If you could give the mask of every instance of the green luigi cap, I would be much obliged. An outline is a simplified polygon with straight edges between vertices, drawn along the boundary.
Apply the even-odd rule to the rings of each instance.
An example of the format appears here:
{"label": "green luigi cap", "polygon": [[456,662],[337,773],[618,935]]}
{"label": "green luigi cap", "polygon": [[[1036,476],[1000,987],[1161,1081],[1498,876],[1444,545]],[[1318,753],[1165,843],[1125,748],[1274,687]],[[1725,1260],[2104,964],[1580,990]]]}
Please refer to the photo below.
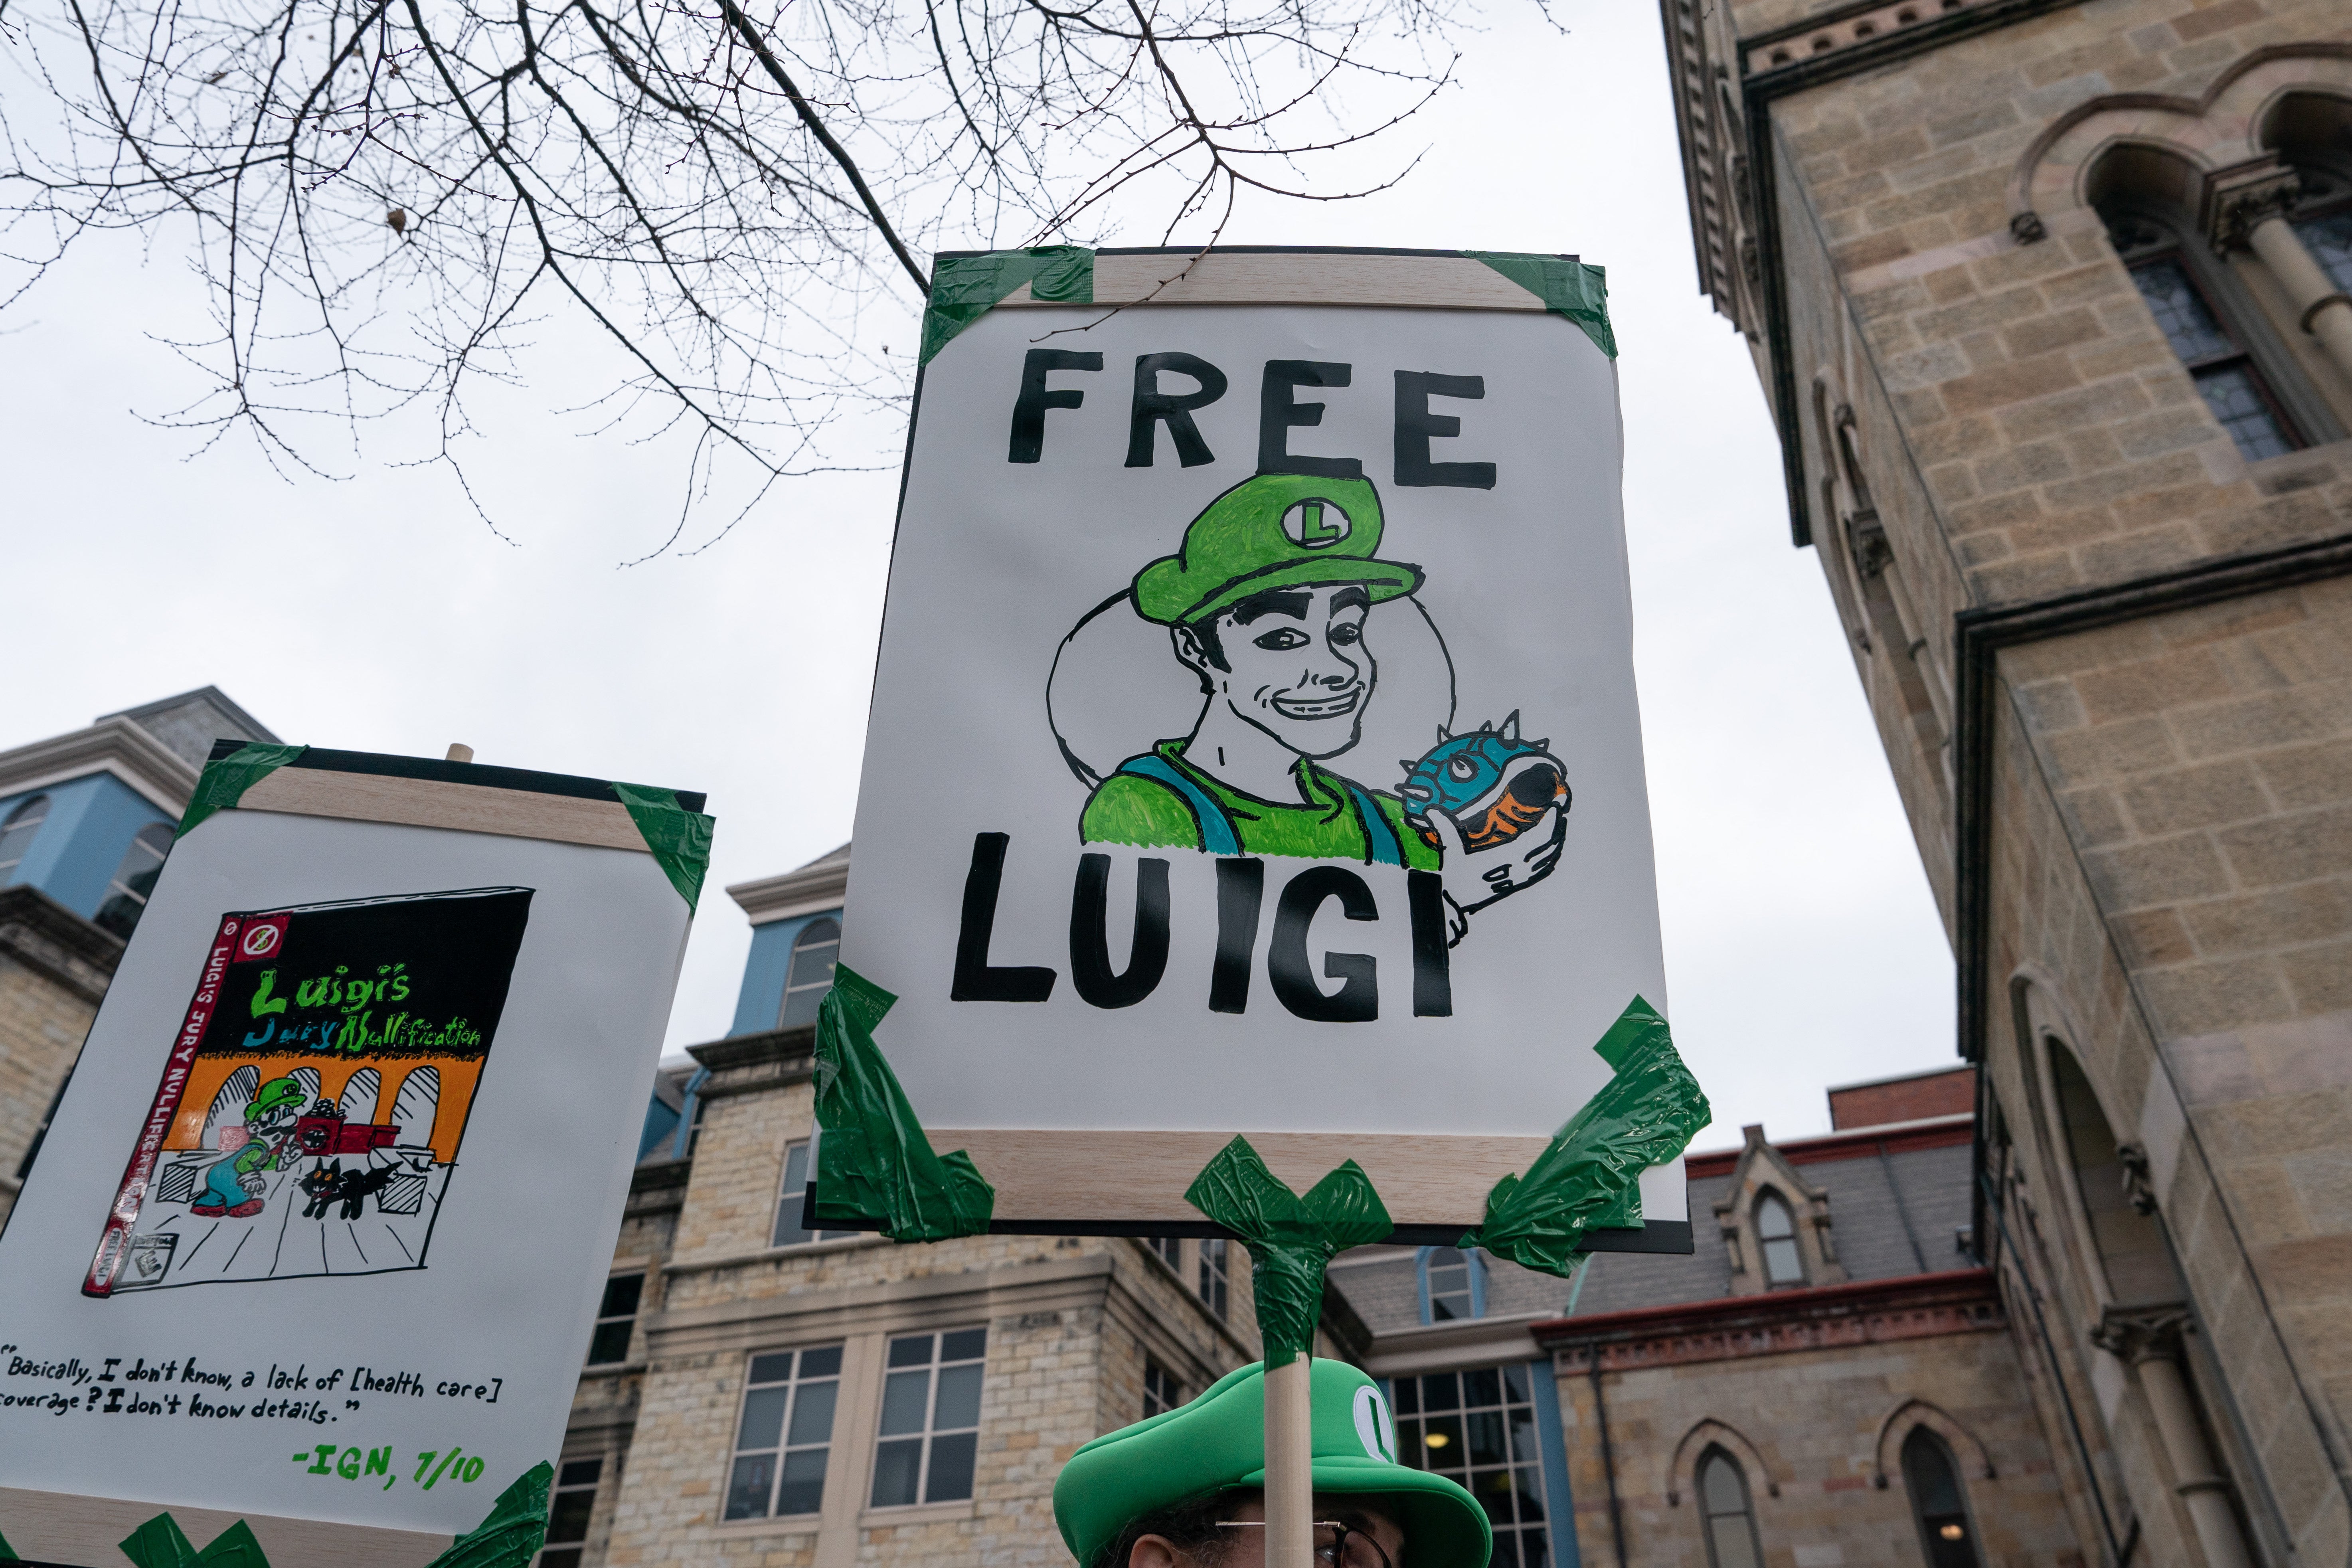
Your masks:
{"label": "green luigi cap", "polygon": [[[1135,1520],[1202,1495],[1265,1486],[1265,1391],[1262,1362],[1231,1372],[1188,1404],[1097,1438],[1079,1448],[1065,1467],[1054,1489],[1055,1516],[1066,1543],[1086,1568]],[[1403,1568],[1486,1568],[1493,1536],[1486,1514],[1467,1490],[1450,1479],[1396,1463],[1394,1426],[1386,1398],[1373,1379],[1344,1362],[1319,1358],[1311,1363],[1314,1489],[1319,1494],[1386,1493],[1399,1507],[1408,1555]]]}
{"label": "green luigi cap", "polygon": [[1245,480],[1216,498],[1188,527],[1178,554],[1152,562],[1136,576],[1132,591],[1137,609],[1148,620],[1167,626],[1194,621],[1272,587],[1362,584],[1375,603],[1412,593],[1423,579],[1419,566],[1373,558],[1384,526],[1379,496],[1369,479],[1263,473]]}
{"label": "green luigi cap", "polygon": [[300,1085],[292,1077],[275,1079],[261,1086],[255,1100],[246,1108],[245,1120],[257,1121],[285,1103],[301,1101],[306,1098]]}

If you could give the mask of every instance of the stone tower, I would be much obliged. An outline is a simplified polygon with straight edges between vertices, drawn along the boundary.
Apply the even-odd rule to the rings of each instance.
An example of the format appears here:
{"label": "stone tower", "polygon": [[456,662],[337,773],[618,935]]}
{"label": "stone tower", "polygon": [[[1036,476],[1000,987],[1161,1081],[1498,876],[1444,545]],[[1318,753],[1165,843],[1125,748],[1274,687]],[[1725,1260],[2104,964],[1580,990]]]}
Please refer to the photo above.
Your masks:
{"label": "stone tower", "polygon": [[1779,429],[1794,541],[1818,552],[1958,960],[1961,1051],[1982,1065],[1974,1247],[1996,1269],[2087,1561],[2221,1565],[2345,1563],[2352,1550],[2352,8],[2336,0],[1662,0],[1702,288],[1748,338]]}

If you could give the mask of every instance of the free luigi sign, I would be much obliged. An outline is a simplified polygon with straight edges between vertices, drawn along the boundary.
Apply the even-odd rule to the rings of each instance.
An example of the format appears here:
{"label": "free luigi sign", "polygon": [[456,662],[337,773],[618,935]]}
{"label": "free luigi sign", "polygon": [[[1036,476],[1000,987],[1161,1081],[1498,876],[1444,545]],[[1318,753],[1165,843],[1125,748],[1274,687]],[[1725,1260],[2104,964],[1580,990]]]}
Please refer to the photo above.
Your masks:
{"label": "free luigi sign", "polygon": [[[1613,1073],[1593,1047],[1635,1000],[1665,1009],[1623,546],[1615,369],[1596,272],[1561,257],[1494,261],[1462,253],[1093,252],[1087,295],[1022,280],[1019,258],[943,258],[936,297],[988,267],[997,298],[945,323],[935,305],[910,439],[859,801],[842,962],[895,1001],[872,1036],[936,1149],[963,1148],[993,1190],[997,1227],[1205,1228],[1182,1193],[1219,1146],[1242,1132],[1294,1188],[1355,1157],[1405,1237],[1456,1236]],[[1662,1167],[1640,1182],[1639,1220],[1591,1243],[1676,1250],[1688,1245],[1681,1184]],[[1562,277],[1589,308],[1562,308]]]}

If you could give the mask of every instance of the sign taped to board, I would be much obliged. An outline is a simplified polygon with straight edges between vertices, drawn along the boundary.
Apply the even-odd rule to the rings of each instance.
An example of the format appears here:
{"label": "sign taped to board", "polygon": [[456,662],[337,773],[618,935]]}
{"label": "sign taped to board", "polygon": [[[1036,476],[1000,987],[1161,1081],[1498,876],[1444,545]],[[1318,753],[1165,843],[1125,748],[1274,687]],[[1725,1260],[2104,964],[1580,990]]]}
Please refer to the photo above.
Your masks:
{"label": "sign taped to board", "polygon": [[113,1554],[123,1504],[246,1517],[267,1543],[333,1523],[340,1558],[422,1567],[522,1475],[558,1454],[617,1230],[710,834],[699,795],[467,763],[225,742],[163,867],[1,1239],[0,1531],[28,1559],[95,1563]]}
{"label": "sign taped to board", "polygon": [[[990,285],[926,332],[862,780],[841,950],[873,1040],[936,1152],[963,1154],[932,1186],[985,1193],[995,1229],[1221,1234],[1183,1195],[1227,1141],[1241,1133],[1295,1192],[1351,1157],[1362,1164],[1405,1241],[1453,1241],[1487,1218],[1496,1184],[1531,1170],[1617,1070],[1594,1047],[1645,1017],[1664,1046],[1664,994],[1624,553],[1615,370],[1599,272],[1570,258],[1233,248],[940,258],[940,275]],[[1678,1141],[1650,1136],[1638,1184],[1583,1247],[1688,1251]],[[822,1162],[814,1212],[842,1224]]]}

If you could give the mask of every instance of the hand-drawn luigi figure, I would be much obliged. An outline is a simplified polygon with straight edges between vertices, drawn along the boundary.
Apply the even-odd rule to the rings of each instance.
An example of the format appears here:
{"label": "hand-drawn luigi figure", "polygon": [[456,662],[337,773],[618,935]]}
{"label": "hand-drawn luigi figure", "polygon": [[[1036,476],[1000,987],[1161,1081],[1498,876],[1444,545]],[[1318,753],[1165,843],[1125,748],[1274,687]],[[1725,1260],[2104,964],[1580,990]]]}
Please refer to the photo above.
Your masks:
{"label": "hand-drawn luigi figure", "polygon": [[1133,581],[1130,599],[1143,619],[1169,627],[1174,657],[1199,678],[1206,700],[1193,732],[1125,761],[1092,792],[1080,820],[1083,841],[1391,865],[1442,873],[1454,941],[1466,930],[1466,916],[1548,876],[1561,854],[1570,790],[1547,742],[1520,741],[1516,718],[1455,737],[1440,731],[1437,746],[1421,759],[1401,762],[1406,775],[1396,793],[1374,789],[1326,765],[1356,745],[1377,684],[1377,663],[1365,632],[1373,607],[1416,592],[1424,578],[1422,567],[1378,556],[1384,521],[1378,492],[1368,479],[1260,473],[1220,495],[1188,526],[1178,553],[1149,563]]}
{"label": "hand-drawn luigi figure", "polygon": [[191,1215],[205,1217],[248,1217],[263,1210],[268,1180],[260,1173],[278,1167],[289,1146],[284,1140],[273,1142],[300,1116],[307,1099],[299,1083],[289,1076],[263,1083],[244,1112],[244,1141],[231,1152],[207,1168],[205,1187],[189,1207]]}

